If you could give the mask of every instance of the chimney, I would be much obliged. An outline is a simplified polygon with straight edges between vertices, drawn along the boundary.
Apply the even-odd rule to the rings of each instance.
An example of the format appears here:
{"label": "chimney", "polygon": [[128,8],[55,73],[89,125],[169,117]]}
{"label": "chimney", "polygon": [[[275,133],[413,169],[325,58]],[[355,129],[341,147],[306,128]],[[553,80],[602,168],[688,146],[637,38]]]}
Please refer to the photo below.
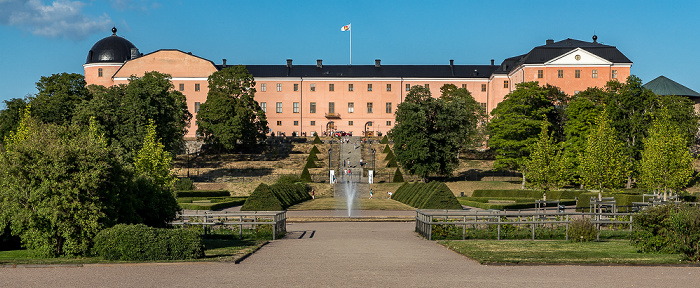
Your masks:
{"label": "chimney", "polygon": [[452,59],[449,60],[450,64],[450,68],[451,76],[455,76],[454,67],[454,60]]}
{"label": "chimney", "polygon": [[225,68],[227,67],[227,62],[226,64],[227,60],[228,59],[223,59],[222,63],[223,61],[222,67]]}
{"label": "chimney", "polygon": [[317,59],[316,62],[317,60],[316,66],[317,68],[321,68],[323,67],[322,63],[322,59]]}
{"label": "chimney", "polygon": [[554,40],[552,39],[547,39],[546,41],[546,45],[553,44],[554,42]]}
{"label": "chimney", "polygon": [[139,57],[139,50],[136,48],[131,48],[130,50],[131,58],[129,59],[134,59]]}
{"label": "chimney", "polygon": [[375,67],[379,68],[381,65],[381,60],[379,59],[375,59]]}
{"label": "chimney", "polygon": [[494,66],[495,64],[495,60],[493,59],[491,59],[491,66]]}
{"label": "chimney", "polygon": [[291,59],[287,59],[286,61],[287,65],[286,63],[287,68],[291,69],[292,68],[292,64],[293,60]]}
{"label": "chimney", "polygon": [[454,60],[452,59],[449,60],[450,64],[450,67],[453,67],[454,65]]}

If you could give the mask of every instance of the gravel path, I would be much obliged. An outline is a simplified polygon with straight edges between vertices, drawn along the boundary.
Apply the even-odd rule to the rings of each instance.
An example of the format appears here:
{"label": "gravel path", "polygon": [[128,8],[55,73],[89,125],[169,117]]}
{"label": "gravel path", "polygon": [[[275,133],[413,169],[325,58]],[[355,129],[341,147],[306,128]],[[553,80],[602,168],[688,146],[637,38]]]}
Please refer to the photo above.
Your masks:
{"label": "gravel path", "polygon": [[696,287],[700,279],[700,267],[590,266],[483,266],[443,247],[417,236],[413,231],[414,223],[342,223],[289,223],[288,228],[289,233],[284,239],[273,241],[238,265],[230,263],[96,264],[81,267],[15,268],[0,269],[0,287],[369,287],[603,287]]}

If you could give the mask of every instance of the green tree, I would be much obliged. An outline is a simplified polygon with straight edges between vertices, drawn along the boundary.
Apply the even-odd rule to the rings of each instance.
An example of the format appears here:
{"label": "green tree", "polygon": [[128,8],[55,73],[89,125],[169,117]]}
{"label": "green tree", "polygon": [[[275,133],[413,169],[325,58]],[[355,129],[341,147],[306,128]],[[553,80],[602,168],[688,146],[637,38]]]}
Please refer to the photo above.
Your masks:
{"label": "green tree", "polygon": [[0,111],[0,141],[4,141],[5,137],[7,137],[12,131],[16,131],[17,127],[19,124],[22,113],[27,105],[27,100],[19,98],[14,98],[9,100],[4,100],[5,107],[6,108]]}
{"label": "green tree", "polygon": [[629,166],[626,158],[624,154],[623,145],[617,137],[618,134],[612,126],[605,110],[599,116],[595,125],[588,134],[586,144],[583,152],[579,157],[579,172],[581,184],[585,187],[598,189],[600,199],[604,189],[609,189],[618,188],[622,186],[629,172]]}
{"label": "green tree", "polygon": [[644,146],[642,153],[642,158],[639,165],[640,169],[639,174],[640,185],[646,189],[658,191],[664,195],[666,201],[669,191],[678,191],[687,185],[691,179],[694,172],[693,165],[693,158],[690,154],[688,148],[688,143],[680,129],[676,128],[671,119],[667,109],[662,109],[658,116],[654,117],[652,125],[649,132],[649,136],[643,140]]}
{"label": "green tree", "polygon": [[572,96],[565,110],[565,123],[563,128],[565,137],[564,150],[564,154],[572,173],[576,175],[579,163],[578,156],[583,153],[586,143],[589,131],[604,108],[604,102],[607,96],[605,91],[597,87],[595,88],[590,88],[577,94]]}
{"label": "green tree", "polygon": [[42,122],[63,125],[70,124],[73,117],[74,111],[79,104],[86,100],[90,99],[91,95],[86,87],[87,84],[83,75],[74,73],[62,73],[49,76],[42,76],[36,86],[38,92],[31,102],[33,109],[32,116]]}
{"label": "green tree", "polygon": [[212,74],[208,79],[209,85],[209,90],[206,102],[201,105],[197,117],[198,133],[204,135],[207,142],[225,149],[235,149],[239,141],[245,146],[250,147],[266,139],[266,133],[268,129],[265,113],[254,99],[255,89],[255,82],[252,76],[243,65],[238,65],[225,68]]}
{"label": "green tree", "polygon": [[430,91],[422,86],[415,85],[406,96],[405,101],[398,105],[396,115],[396,124],[389,133],[394,142],[394,147],[396,160],[411,174],[421,176],[425,182],[430,174],[445,175],[451,174],[458,162],[458,152],[465,142],[471,139],[474,135],[479,117],[480,106],[474,101],[468,101],[471,97],[465,89],[461,92],[464,97],[452,97],[448,96],[438,99],[431,97]]}
{"label": "green tree", "polygon": [[495,150],[496,158],[494,169],[509,169],[520,170],[523,163],[530,153],[529,149],[537,140],[543,124],[547,124],[552,130],[554,139],[558,140],[562,138],[562,126],[563,112],[559,105],[567,101],[567,96],[556,87],[547,85],[543,87],[539,86],[537,82],[526,82],[517,84],[517,88],[506,96],[502,102],[491,112],[492,118],[487,127],[489,134],[488,146]]}
{"label": "green tree", "polygon": [[565,185],[569,180],[569,174],[564,156],[558,144],[548,134],[547,124],[543,124],[540,132],[538,141],[529,148],[531,152],[523,165],[523,173],[528,182],[529,186],[537,189],[546,191],[559,189]]}
{"label": "green tree", "polygon": [[172,154],[164,150],[164,145],[156,137],[156,126],[153,120],[149,119],[149,123],[146,128],[146,137],[145,137],[141,148],[136,155],[135,160],[135,169],[137,173],[146,175],[152,179],[155,186],[165,189],[169,189],[173,187],[176,177],[171,173],[172,165]]}
{"label": "green tree", "polygon": [[123,148],[126,152],[127,157],[132,158],[141,147],[146,136],[149,118],[153,120],[157,128],[157,137],[164,146],[165,150],[176,154],[182,145],[186,129],[192,116],[187,109],[186,98],[181,92],[175,91],[169,75],[156,72],[148,72],[142,77],[130,77],[128,85],[122,85],[107,87],[91,85],[89,88],[94,96],[90,101],[83,102],[78,108],[74,117],[77,123],[85,125],[92,116],[96,119],[108,139],[112,140],[112,144]]}
{"label": "green tree", "polygon": [[677,128],[683,139],[685,139],[688,146],[694,144],[697,132],[698,132],[700,124],[700,117],[695,111],[694,102],[687,97],[683,96],[669,95],[658,95],[658,108],[656,108],[655,113],[667,114],[670,123]]}

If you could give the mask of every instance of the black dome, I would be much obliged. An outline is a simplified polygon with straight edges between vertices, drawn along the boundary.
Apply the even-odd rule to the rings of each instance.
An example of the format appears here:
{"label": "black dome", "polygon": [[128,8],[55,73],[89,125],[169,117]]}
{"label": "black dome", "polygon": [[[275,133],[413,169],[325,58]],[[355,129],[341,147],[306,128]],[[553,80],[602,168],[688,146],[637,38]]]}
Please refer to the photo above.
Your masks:
{"label": "black dome", "polygon": [[113,34],[110,36],[102,39],[93,45],[88,54],[86,64],[95,63],[122,63],[128,60],[136,58],[140,55],[137,48],[129,41],[121,37],[116,35],[116,28],[112,29]]}

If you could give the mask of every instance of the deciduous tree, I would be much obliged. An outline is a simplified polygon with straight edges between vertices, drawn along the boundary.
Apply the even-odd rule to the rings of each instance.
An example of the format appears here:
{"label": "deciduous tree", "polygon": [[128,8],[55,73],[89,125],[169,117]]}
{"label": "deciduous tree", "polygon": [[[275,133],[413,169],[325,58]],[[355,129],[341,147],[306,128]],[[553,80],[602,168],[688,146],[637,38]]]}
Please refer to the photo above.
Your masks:
{"label": "deciduous tree", "polygon": [[594,126],[588,134],[584,151],[579,157],[579,172],[581,184],[585,187],[598,189],[600,198],[604,189],[610,189],[622,187],[629,172],[629,165],[623,151],[623,145],[617,137],[618,134],[612,126],[605,110],[599,116]]}
{"label": "deciduous tree", "polygon": [[563,153],[559,146],[549,134],[546,124],[543,124],[538,140],[529,148],[531,152],[529,156],[525,161],[523,169],[523,173],[529,186],[538,189],[546,191],[559,189],[569,182],[569,173]]}

